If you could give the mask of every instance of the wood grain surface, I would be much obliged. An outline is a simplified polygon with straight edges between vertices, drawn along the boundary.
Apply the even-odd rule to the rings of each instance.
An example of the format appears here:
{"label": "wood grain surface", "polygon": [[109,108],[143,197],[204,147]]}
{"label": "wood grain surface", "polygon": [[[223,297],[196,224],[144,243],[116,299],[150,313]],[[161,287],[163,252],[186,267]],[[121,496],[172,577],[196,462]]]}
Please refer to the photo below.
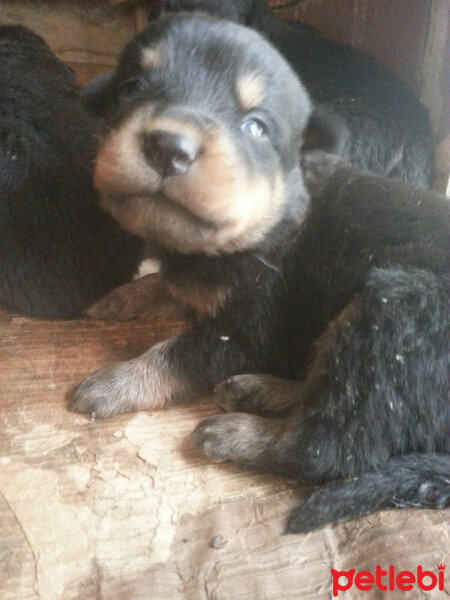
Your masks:
{"label": "wood grain surface", "polygon": [[[121,324],[90,321],[44,322],[0,314],[0,417],[2,432],[0,440],[0,600],[324,600],[331,597],[331,569],[375,569],[376,565],[396,564],[396,568],[415,570],[418,564],[433,569],[449,555],[449,513],[437,512],[392,511],[302,536],[281,536],[289,513],[308,491],[303,486],[267,475],[241,472],[232,466],[208,464],[190,448],[185,439],[200,419],[217,412],[207,398],[203,404],[164,411],[121,416],[105,421],[93,421],[66,411],[65,397],[70,387],[95,368],[134,356],[180,329],[180,323],[147,320]],[[362,598],[379,598],[378,591],[364,592]],[[398,600],[398,592],[386,593],[383,597]],[[349,590],[344,597],[354,599],[361,597]],[[430,592],[426,598],[441,598],[440,593]],[[408,599],[423,597],[409,591]]]}

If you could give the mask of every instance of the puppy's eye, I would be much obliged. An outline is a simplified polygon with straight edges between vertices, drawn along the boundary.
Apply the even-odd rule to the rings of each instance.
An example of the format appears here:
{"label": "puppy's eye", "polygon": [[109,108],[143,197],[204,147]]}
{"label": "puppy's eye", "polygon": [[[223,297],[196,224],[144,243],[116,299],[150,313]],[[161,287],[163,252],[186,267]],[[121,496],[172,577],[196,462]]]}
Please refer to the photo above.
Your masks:
{"label": "puppy's eye", "polygon": [[248,135],[255,137],[261,138],[267,134],[267,128],[265,124],[259,119],[255,118],[250,118],[243,122],[241,126],[241,130]]}
{"label": "puppy's eye", "polygon": [[124,99],[131,98],[135,96],[145,88],[144,82],[139,78],[132,78],[125,81],[119,85],[117,92],[119,97]]}

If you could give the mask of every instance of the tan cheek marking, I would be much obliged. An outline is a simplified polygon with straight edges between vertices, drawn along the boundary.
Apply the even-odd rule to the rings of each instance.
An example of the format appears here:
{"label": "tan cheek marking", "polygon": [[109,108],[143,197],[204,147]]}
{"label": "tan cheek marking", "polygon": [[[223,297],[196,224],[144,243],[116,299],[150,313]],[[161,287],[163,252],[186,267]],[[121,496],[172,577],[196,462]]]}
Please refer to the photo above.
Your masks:
{"label": "tan cheek marking", "polygon": [[[196,250],[213,253],[219,250],[231,251],[244,248],[259,240],[278,219],[283,209],[285,198],[285,191],[282,173],[278,172],[272,180],[262,176],[252,177],[240,162],[233,145],[227,136],[217,132],[206,141],[203,152],[192,169],[181,179],[176,178],[167,182],[165,189],[170,197],[177,198],[180,203],[194,213],[217,224],[217,230],[205,231],[200,235],[190,236],[188,231],[181,229],[176,243],[185,249]],[[192,247],[197,243],[197,248]]]}
{"label": "tan cheek marking", "polygon": [[[167,118],[152,118],[151,109],[141,111],[120,129],[110,135],[99,155],[95,178],[97,188],[102,192],[102,205],[123,227],[136,234],[159,242],[166,246],[186,251],[201,251],[211,254],[245,248],[260,240],[278,219],[283,209],[285,197],[283,178],[280,171],[274,178],[250,176],[242,163],[231,141],[223,131],[201,132],[192,125]],[[193,137],[202,148],[200,156],[186,175],[182,177],[170,178],[163,183],[163,190],[167,195],[192,213],[217,225],[213,228],[203,226],[174,205],[151,201],[152,190],[158,189],[160,181],[158,176],[143,159],[137,139],[138,134],[145,130],[150,131],[155,129],[180,132]],[[198,299],[190,301],[196,311],[212,310]],[[126,203],[117,203],[114,199],[114,192],[122,192],[128,196]],[[217,299],[208,299],[208,305],[219,306]]]}
{"label": "tan cheek marking", "polygon": [[151,70],[162,66],[164,56],[160,48],[152,47],[142,48],[141,57],[141,64],[144,70]]}
{"label": "tan cheek marking", "polygon": [[202,153],[186,175],[181,179],[175,178],[171,181],[167,181],[166,187],[169,194],[179,198],[183,205],[196,214],[208,219],[221,221],[228,220],[228,210],[230,206],[229,196],[234,194],[235,189],[241,187],[240,175],[242,168],[237,162],[234,148],[225,136],[218,134],[214,134],[207,139]]}
{"label": "tan cheek marking", "polygon": [[117,130],[112,132],[106,139],[97,156],[94,177],[94,185],[98,190],[128,193],[135,193],[144,192],[155,187],[159,181],[159,176],[149,168],[141,151],[139,140],[139,135],[145,122],[151,118],[152,110],[148,106],[137,112]]}
{"label": "tan cheek marking", "polygon": [[256,73],[247,73],[239,78],[236,85],[236,97],[242,109],[247,111],[257,107],[264,101],[267,93],[266,81],[263,75]]}
{"label": "tan cheek marking", "polygon": [[139,140],[142,134],[158,130],[181,134],[191,138],[200,149],[203,143],[203,137],[200,131],[194,126],[173,119],[152,117],[153,112],[152,107],[145,107],[137,112],[117,130],[112,132],[106,139],[97,156],[94,178],[95,187],[101,191],[110,191],[127,194],[134,193],[151,193],[159,184],[159,175],[149,167],[142,152]]}
{"label": "tan cheek marking", "polygon": [[223,200],[228,203],[225,213],[228,219],[215,235],[215,242],[219,248],[228,250],[243,249],[248,247],[262,239],[267,232],[278,220],[283,210],[285,198],[283,179],[281,173],[277,173],[273,182],[266,178],[250,177],[241,171],[239,178],[238,189],[234,190],[234,194],[224,195]]}
{"label": "tan cheek marking", "polygon": [[103,210],[109,213],[123,228],[136,235],[144,239],[148,239],[148,229],[152,222],[152,215],[147,198],[139,196],[127,199],[125,202],[118,203],[106,193],[100,196],[100,204]]}

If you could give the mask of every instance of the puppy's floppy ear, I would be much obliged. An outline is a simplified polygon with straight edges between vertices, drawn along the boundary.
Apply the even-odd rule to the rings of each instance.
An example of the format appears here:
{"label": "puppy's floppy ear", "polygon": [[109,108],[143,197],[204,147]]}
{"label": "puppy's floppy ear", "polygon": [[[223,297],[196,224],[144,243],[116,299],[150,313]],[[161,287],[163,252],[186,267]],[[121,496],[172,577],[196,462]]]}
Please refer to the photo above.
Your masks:
{"label": "puppy's floppy ear", "polygon": [[108,102],[112,94],[112,81],[114,76],[114,72],[107,72],[99,75],[87,83],[80,91],[80,96],[83,102],[92,114],[101,117],[106,115]]}
{"label": "puppy's floppy ear", "polygon": [[350,134],[349,130],[341,116],[330,109],[318,104],[314,109],[309,120],[303,136],[303,140],[302,152],[308,152],[317,150],[321,150],[328,153],[336,154],[341,156],[345,154],[345,146]]}

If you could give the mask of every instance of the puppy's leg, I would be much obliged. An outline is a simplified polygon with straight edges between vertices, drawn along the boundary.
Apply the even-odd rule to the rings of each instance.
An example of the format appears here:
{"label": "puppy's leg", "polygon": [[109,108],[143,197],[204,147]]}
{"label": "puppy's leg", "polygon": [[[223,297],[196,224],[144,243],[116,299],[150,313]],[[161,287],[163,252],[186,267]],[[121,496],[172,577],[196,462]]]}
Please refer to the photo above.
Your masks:
{"label": "puppy's leg", "polygon": [[125,321],[148,316],[163,318],[182,318],[183,315],[178,303],[174,301],[159,273],[155,273],[143,277],[115,289],[89,307],[86,313],[90,318],[101,320],[112,320]]}
{"label": "puppy's leg", "polygon": [[69,402],[69,409],[75,412],[86,413],[99,418],[105,418],[116,414],[149,409],[159,409],[177,401],[190,391],[188,383],[178,376],[168,356],[170,346],[176,338],[156,345],[144,354],[134,359],[96,371],[72,390]]}
{"label": "puppy's leg", "polygon": [[[433,453],[448,453],[448,333],[450,326],[448,291],[445,281],[424,270],[376,269],[370,275],[364,292],[333,321],[318,342],[316,357],[305,383],[304,394],[293,415],[289,419],[271,420],[240,414],[219,416],[199,424],[193,435],[194,444],[213,461],[232,460],[244,468],[269,471],[316,483],[350,477],[372,472],[373,498],[383,495],[383,505],[359,500],[360,490],[356,479],[344,489],[339,485],[328,488],[333,497],[327,500],[329,508],[312,514],[310,503],[297,511],[293,530],[313,529],[323,523],[373,511],[383,506],[395,506],[399,479],[394,470],[392,478],[381,476],[392,457],[409,456],[414,452]],[[413,479],[418,490],[428,489],[426,476]]]}
{"label": "puppy's leg", "polygon": [[233,413],[210,418],[200,423],[194,431],[191,438],[194,445],[212,462],[232,461],[246,469],[269,471],[281,475],[314,481],[323,477],[322,471],[328,467],[320,455],[322,442],[316,431],[320,424],[324,431],[334,426],[327,418],[325,427],[320,421],[322,394],[326,395],[328,380],[326,368],[326,357],[336,335],[340,335],[342,329],[346,330],[351,319],[356,318],[360,306],[357,300],[340,315],[321,339],[317,356],[309,371],[308,377],[304,382],[283,380],[272,376],[256,375],[243,375],[233,377],[216,387],[216,403],[226,410],[244,410],[277,417],[282,417],[294,407],[294,412],[290,417],[271,419],[244,413]]}
{"label": "puppy's leg", "polygon": [[68,407],[75,412],[94,413],[98,417],[106,417],[116,414],[141,410],[162,408],[170,404],[181,401],[202,390],[211,390],[215,384],[234,373],[245,371],[256,370],[259,366],[250,360],[248,351],[241,346],[238,336],[230,335],[226,342],[221,340],[221,327],[213,320],[209,320],[184,333],[154,347],[138,358],[95,372],[72,391]]}
{"label": "puppy's leg", "polygon": [[[338,338],[347,335],[349,326],[359,319],[360,309],[359,299],[355,299],[329,327],[318,343],[317,355],[304,382],[288,381],[269,376],[251,375],[235,376],[216,387],[217,403],[227,410],[234,408],[238,410],[249,408],[251,412],[261,411],[277,416],[295,406],[293,416],[275,420],[239,413],[213,417],[199,424],[192,434],[192,443],[208,458],[214,462],[234,461],[243,468],[267,471],[282,475],[312,480],[322,478],[316,472],[323,461],[321,454],[321,440],[316,438],[316,428],[320,426],[324,429],[324,424],[320,422],[321,405],[327,405],[322,396],[326,396],[328,384],[327,359]],[[334,425],[327,420],[326,428]]]}

